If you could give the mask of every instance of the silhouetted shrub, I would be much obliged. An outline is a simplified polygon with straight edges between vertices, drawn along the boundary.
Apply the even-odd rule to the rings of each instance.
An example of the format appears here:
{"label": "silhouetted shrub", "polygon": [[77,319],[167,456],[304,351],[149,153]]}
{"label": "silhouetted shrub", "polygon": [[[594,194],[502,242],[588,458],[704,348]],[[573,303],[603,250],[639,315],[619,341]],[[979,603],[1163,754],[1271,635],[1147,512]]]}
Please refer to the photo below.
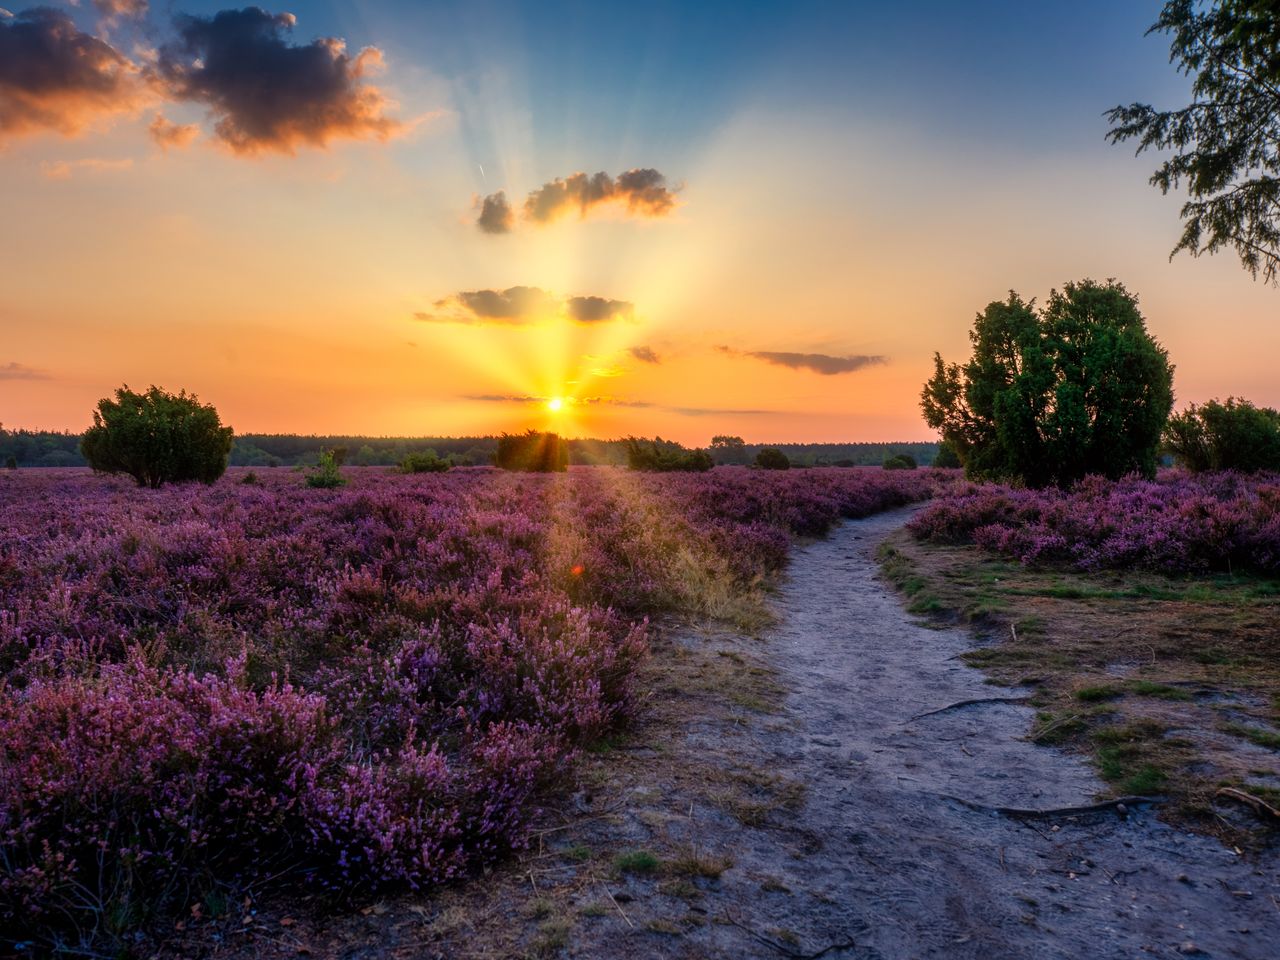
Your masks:
{"label": "silhouetted shrub", "polygon": [[214,406],[200,404],[197,398],[184,392],[175,395],[153,386],[145,393],[134,393],[125,386],[116,391],[116,400],[102,399],[94,413],[94,424],[81,439],[81,452],[93,470],[104,473],[124,473],[133,477],[140,486],[156,488],[167,482],[198,481],[211,484],[225,472],[233,439],[233,429],[222,426]]}
{"label": "silhouetted shrub", "polygon": [[949,444],[944,442],[939,447],[937,455],[933,459],[932,466],[936,468],[959,468],[963,466],[959,457],[953,447]]}
{"label": "silhouetted shrub", "polygon": [[1280,412],[1270,408],[1258,408],[1245,399],[1230,398],[1225,402],[1211,400],[1200,406],[1192,405],[1185,411],[1170,418],[1165,430],[1165,446],[1178,462],[1194,472],[1213,470],[1235,470],[1243,472],[1280,471]]}
{"label": "silhouetted shrub", "polygon": [[399,466],[400,473],[436,473],[445,472],[450,469],[452,463],[447,459],[439,458],[434,451],[428,451],[409,454],[403,458]]}
{"label": "silhouetted shrub", "polygon": [[647,441],[635,438],[627,438],[627,459],[629,468],[634,470],[660,472],[701,472],[713,469],[715,462],[707,450],[691,450],[669,441]]}
{"label": "silhouetted shrub", "polygon": [[240,482],[244,485],[258,485],[260,482],[256,472],[251,470],[243,476]]}
{"label": "silhouetted shrub", "polygon": [[914,458],[906,454],[899,454],[885,458],[882,464],[883,469],[889,470],[910,469],[917,469],[917,464]]}
{"label": "silhouetted shrub", "polygon": [[5,465],[8,470],[15,470],[19,467],[15,456],[10,455],[6,460]]}
{"label": "silhouetted shrub", "polygon": [[556,433],[543,433],[530,430],[523,434],[503,434],[499,439],[493,462],[499,467],[508,470],[526,472],[562,472],[568,470],[568,445]]}
{"label": "silhouetted shrub", "polygon": [[759,451],[755,459],[755,464],[758,468],[773,470],[788,470],[791,465],[787,456],[778,449],[765,447]]}
{"label": "silhouetted shrub", "polygon": [[329,450],[323,450],[320,455],[318,463],[306,476],[306,485],[313,488],[330,489],[345,485],[347,481],[341,474],[338,460],[333,451]]}

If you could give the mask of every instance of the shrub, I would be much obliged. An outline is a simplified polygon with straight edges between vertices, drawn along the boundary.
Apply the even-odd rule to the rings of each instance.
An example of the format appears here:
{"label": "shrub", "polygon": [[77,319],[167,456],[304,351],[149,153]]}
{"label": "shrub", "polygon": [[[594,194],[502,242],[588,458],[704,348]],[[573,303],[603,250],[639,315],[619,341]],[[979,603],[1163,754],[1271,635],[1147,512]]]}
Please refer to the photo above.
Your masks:
{"label": "shrub", "polygon": [[524,472],[563,472],[568,470],[568,444],[554,433],[530,430],[523,434],[504,434],[499,438],[493,462],[499,467],[508,470]]}
{"label": "shrub", "polygon": [[962,464],[954,449],[949,443],[944,442],[939,445],[939,450],[931,465],[936,468],[961,468]]}
{"label": "shrub", "polygon": [[116,400],[101,399],[93,416],[94,424],[81,439],[81,453],[96,472],[129,474],[142,486],[157,488],[167,482],[198,481],[211,484],[225,472],[233,440],[233,429],[221,425],[217,412],[211,405],[201,405],[196,397],[182,392],[174,396],[153,385],[146,393],[134,393],[125,386],[116,391]]}
{"label": "shrub", "polygon": [[885,470],[917,469],[917,463],[914,458],[907,454],[898,454],[884,459],[882,466]]}
{"label": "shrub", "polygon": [[1193,404],[1184,412],[1170,418],[1165,431],[1165,446],[1178,462],[1194,472],[1214,470],[1234,470],[1243,472],[1280,471],[1280,412],[1270,408],[1260,408],[1243,399],[1230,398],[1224,403],[1213,399],[1198,407]]}
{"label": "shrub", "polygon": [[787,456],[778,449],[766,447],[759,451],[755,459],[755,465],[760,468],[770,470],[786,470],[790,468],[791,464]]}
{"label": "shrub", "polygon": [[251,470],[243,476],[240,482],[244,485],[258,485],[260,481],[255,471]]}
{"label": "shrub", "polygon": [[317,465],[309,471],[306,477],[307,487],[329,489],[340,487],[346,484],[346,478],[341,475],[339,462],[333,451],[325,450],[320,453]]}
{"label": "shrub", "polygon": [[702,472],[712,469],[715,463],[710,453],[705,450],[689,450],[676,443],[661,440],[647,441],[629,437],[626,442],[628,465],[631,470],[658,472]]}
{"label": "shrub", "polygon": [[1090,474],[1115,479],[1133,473],[1154,477],[1161,434],[1172,406],[1172,369],[1166,351],[1148,334],[1135,297],[1113,280],[1101,285],[1087,279],[1053,292],[1042,312],[1011,291],[1008,302],[992,302],[977,318],[970,336],[974,351],[966,366],[948,365],[936,354],[934,376],[926,383],[920,400],[925,419],[955,451],[971,479],[1020,481],[1031,487],[1067,486]]}
{"label": "shrub", "polygon": [[11,455],[6,458],[5,465],[6,469],[13,470],[18,469],[18,463],[16,457]]}
{"label": "shrub", "polygon": [[399,472],[412,474],[421,473],[440,473],[448,471],[452,465],[448,459],[439,458],[433,450],[417,453],[411,453],[405,456],[399,465]]}

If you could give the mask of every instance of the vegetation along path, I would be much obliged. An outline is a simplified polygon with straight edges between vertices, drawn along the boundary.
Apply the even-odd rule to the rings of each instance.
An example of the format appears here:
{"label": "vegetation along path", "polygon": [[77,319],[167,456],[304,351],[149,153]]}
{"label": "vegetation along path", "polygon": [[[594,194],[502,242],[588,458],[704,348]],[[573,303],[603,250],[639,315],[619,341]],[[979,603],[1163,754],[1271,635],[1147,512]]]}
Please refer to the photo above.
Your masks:
{"label": "vegetation along path", "polygon": [[662,630],[650,665],[651,709],[635,734],[581,762],[581,788],[563,810],[551,812],[528,854],[492,875],[428,896],[375,904],[355,914],[324,919],[276,916],[269,906],[225,938],[175,944],[177,954],[246,957],[307,955],[362,960],[393,957],[770,958],[1111,958],[1203,956],[1273,960],[1280,937],[1280,860],[1273,851],[1243,856],[1210,837],[1186,834],[1162,823],[1144,803],[1088,811],[1103,785],[1080,759],[1026,739],[1033,715],[1016,689],[995,687],[958,657],[974,643],[967,628],[935,629],[911,621],[895,592],[878,575],[875,546],[907,519],[906,510],[843,524],[827,538],[798,549],[774,599],[778,623],[753,635],[717,628],[678,627]]}

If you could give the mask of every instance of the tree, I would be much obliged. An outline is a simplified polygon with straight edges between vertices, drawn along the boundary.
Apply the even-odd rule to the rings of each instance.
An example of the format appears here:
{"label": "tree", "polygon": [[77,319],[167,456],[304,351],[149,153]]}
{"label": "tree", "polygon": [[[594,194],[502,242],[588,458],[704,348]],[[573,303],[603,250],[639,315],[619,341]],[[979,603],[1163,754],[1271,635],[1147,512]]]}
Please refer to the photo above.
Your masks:
{"label": "tree", "polygon": [[215,408],[184,392],[174,395],[154,386],[144,393],[131,392],[126,385],[115,391],[115,400],[101,399],[93,416],[94,424],[81,438],[80,449],[91,467],[97,472],[129,474],[141,485],[155,489],[167,482],[198,481],[211,484],[225,472],[233,440],[232,428],[222,426]]}
{"label": "tree", "polygon": [[495,464],[503,469],[526,472],[563,472],[568,470],[568,444],[555,433],[542,433],[530,430],[523,434],[503,434],[498,440],[494,460]]}
{"label": "tree", "polygon": [[1260,408],[1243,399],[1230,398],[1225,402],[1211,400],[1198,407],[1194,404],[1168,421],[1164,436],[1166,447],[1180,463],[1194,472],[1229,469],[1246,472],[1265,471],[1280,471],[1280,412],[1270,408]]}
{"label": "tree", "polygon": [[719,435],[712,437],[709,448],[716,463],[727,464],[746,464],[749,459],[743,438],[729,435]]}
{"label": "tree", "polygon": [[935,372],[922,391],[921,403],[926,422],[940,432],[972,478],[1022,481],[1031,486],[1067,485],[1090,473],[1115,478],[1133,472],[1154,476],[1161,433],[1172,406],[1172,367],[1163,348],[1148,334],[1135,297],[1113,280],[1101,285],[1087,279],[1052,292],[1043,313],[1011,291],[1008,301],[991,303],[977,318],[970,336],[974,353],[964,368],[935,356]]}
{"label": "tree", "polygon": [[1186,76],[1194,76],[1191,103],[1179,109],[1162,111],[1141,102],[1113,108],[1106,115],[1113,125],[1108,135],[1112,143],[1137,139],[1137,154],[1150,149],[1173,152],[1149,179],[1165,193],[1185,185],[1190,198],[1181,209],[1184,231],[1171,256],[1184,249],[1194,256],[1233,247],[1251,274],[1273,284],[1280,278],[1280,5],[1274,0],[1168,0],[1150,31],[1172,35],[1170,58]]}
{"label": "tree", "polygon": [[960,468],[962,464],[957,454],[950,444],[944,442],[939,445],[938,451],[932,462],[933,468]]}
{"label": "tree", "polygon": [[757,454],[755,461],[756,466],[763,469],[776,470],[788,470],[791,465],[789,458],[778,449],[766,447],[760,450]]}

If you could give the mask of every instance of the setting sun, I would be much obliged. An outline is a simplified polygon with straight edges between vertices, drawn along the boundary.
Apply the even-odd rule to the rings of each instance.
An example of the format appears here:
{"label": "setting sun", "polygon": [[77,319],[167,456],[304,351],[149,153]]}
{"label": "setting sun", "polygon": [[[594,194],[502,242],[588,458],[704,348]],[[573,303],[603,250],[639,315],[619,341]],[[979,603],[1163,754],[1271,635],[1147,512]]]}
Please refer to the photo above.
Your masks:
{"label": "setting sun", "polygon": [[564,399],[558,396],[550,398],[547,402],[547,407],[550,412],[555,413],[561,412],[564,406]]}

